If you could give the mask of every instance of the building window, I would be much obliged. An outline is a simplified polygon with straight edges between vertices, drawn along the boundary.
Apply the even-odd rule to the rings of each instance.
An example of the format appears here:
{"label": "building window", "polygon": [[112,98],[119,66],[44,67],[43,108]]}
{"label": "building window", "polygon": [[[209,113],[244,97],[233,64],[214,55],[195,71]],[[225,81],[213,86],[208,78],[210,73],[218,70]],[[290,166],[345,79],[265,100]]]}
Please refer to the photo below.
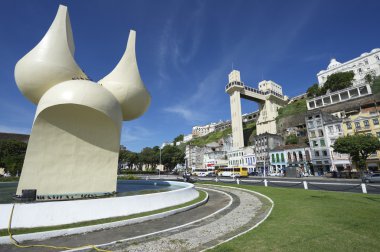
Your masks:
{"label": "building window", "polygon": [[275,156],[276,155],[272,154],[272,161],[274,164],[275,160]]}
{"label": "building window", "polygon": [[318,130],[318,133],[319,137],[323,137],[324,135],[323,130]]}
{"label": "building window", "polygon": [[365,65],[368,65],[369,63],[367,59],[364,60]]}
{"label": "building window", "polygon": [[318,142],[314,140],[313,143],[313,147],[318,147]]}
{"label": "building window", "polygon": [[315,151],[315,156],[318,157],[320,156],[319,151]]}
{"label": "building window", "polygon": [[315,138],[316,136],[315,131],[310,131],[310,136],[311,138]]}
{"label": "building window", "polygon": [[369,126],[369,121],[368,120],[364,120],[364,125],[367,129]]}
{"label": "building window", "polygon": [[361,128],[360,123],[361,122],[355,122],[355,126],[358,130],[359,129]]}
{"label": "building window", "polygon": [[329,133],[333,133],[333,126],[329,126],[328,129]]}
{"label": "building window", "polygon": [[348,122],[346,123],[347,129],[352,129],[352,126],[351,122]]}
{"label": "building window", "polygon": [[320,140],[321,147],[325,147],[325,140],[323,139]]}
{"label": "building window", "polygon": [[[285,154],[281,153],[281,162],[282,162],[286,161],[284,159],[284,155]],[[379,131],[379,133],[380,133],[380,132]]]}
{"label": "building window", "polygon": [[378,118],[374,118],[373,121],[374,126],[375,125],[379,125],[379,122]]}
{"label": "building window", "polygon": [[335,125],[337,132],[341,132],[342,131],[341,126],[342,125]]}
{"label": "building window", "polygon": [[314,125],[313,121],[309,121],[308,124],[309,129],[310,128],[314,128]]}
{"label": "building window", "polygon": [[378,60],[380,60],[380,59],[379,55],[375,55],[375,59]]}
{"label": "building window", "polygon": [[323,156],[327,156],[328,155],[326,150],[323,150],[322,153]]}
{"label": "building window", "polygon": [[277,152],[276,157],[276,162],[280,162],[279,158],[279,154]]}

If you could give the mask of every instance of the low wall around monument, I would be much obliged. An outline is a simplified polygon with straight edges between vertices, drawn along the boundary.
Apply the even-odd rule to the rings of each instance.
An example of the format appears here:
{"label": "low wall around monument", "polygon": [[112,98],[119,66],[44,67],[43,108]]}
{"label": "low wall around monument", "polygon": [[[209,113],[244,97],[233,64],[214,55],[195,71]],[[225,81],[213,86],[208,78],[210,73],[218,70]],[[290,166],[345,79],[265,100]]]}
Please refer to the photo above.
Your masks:
{"label": "low wall around monument", "polygon": [[[176,190],[149,194],[109,198],[80,200],[53,202],[25,203],[16,203],[13,214],[11,228],[27,228],[62,225],[67,224],[109,218],[123,216],[156,210],[182,204],[190,201],[196,199],[199,195],[193,184],[173,181],[166,181],[170,184],[176,186],[181,186],[182,188]],[[0,204],[0,229],[7,229],[12,210],[13,204]]]}

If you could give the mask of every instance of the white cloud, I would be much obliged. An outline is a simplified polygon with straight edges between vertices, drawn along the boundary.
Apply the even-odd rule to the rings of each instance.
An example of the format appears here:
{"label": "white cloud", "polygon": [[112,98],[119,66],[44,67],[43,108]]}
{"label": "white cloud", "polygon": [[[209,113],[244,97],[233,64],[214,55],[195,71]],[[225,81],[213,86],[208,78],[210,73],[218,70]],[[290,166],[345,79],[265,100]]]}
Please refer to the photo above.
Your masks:
{"label": "white cloud", "polygon": [[205,118],[205,115],[204,115],[198,111],[193,108],[188,108],[187,106],[181,105],[176,105],[178,106],[174,106],[163,109],[167,112],[177,114],[182,117],[187,121],[193,123],[201,121]]}
{"label": "white cloud", "polygon": [[121,142],[125,144],[126,143],[128,144],[132,142],[137,142],[148,139],[155,134],[150,130],[146,129],[145,127],[139,126],[132,126],[128,124],[123,124],[121,136]]}

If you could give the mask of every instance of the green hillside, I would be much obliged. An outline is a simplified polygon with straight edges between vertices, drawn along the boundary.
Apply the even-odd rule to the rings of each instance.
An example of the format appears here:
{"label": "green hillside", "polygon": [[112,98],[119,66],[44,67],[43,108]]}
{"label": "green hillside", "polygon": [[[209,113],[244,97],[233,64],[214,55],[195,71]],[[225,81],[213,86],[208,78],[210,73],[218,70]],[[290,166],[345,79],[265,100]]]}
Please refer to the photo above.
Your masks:
{"label": "green hillside", "polygon": [[[212,142],[216,142],[221,139],[228,136],[228,135],[232,134],[232,130],[233,129],[230,128],[220,131],[213,132],[207,135],[193,139],[190,143],[192,145],[201,146],[199,147],[204,146]],[[252,134],[256,134],[256,124],[253,122],[250,123],[244,124],[243,125],[244,142],[247,143],[249,138]]]}

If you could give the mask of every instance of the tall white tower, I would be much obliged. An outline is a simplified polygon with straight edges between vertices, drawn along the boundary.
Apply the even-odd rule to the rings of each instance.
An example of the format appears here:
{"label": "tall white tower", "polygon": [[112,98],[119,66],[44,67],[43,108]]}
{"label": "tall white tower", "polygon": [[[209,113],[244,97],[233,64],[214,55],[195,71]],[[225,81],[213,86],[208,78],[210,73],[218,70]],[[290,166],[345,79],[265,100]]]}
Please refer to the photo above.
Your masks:
{"label": "tall white tower", "polygon": [[241,104],[240,98],[242,98],[259,103],[259,116],[256,127],[258,135],[265,133],[277,134],[276,122],[275,120],[278,114],[278,109],[287,103],[287,97],[282,94],[282,87],[272,81],[263,81],[259,83],[259,89],[257,89],[244,85],[240,78],[240,72],[234,69],[229,75],[229,83],[226,85],[225,90],[230,96],[231,119],[232,123],[233,147],[236,148],[240,148],[244,147],[243,129],[242,125]]}
{"label": "tall white tower", "polygon": [[233,148],[237,149],[244,147],[243,129],[242,122],[241,103],[240,99],[241,99],[240,93],[243,88],[244,90],[243,84],[240,78],[240,72],[234,69],[229,75],[229,84],[233,84],[233,88],[229,89],[228,92],[230,95],[230,100],[231,118],[232,126],[233,144]]}

